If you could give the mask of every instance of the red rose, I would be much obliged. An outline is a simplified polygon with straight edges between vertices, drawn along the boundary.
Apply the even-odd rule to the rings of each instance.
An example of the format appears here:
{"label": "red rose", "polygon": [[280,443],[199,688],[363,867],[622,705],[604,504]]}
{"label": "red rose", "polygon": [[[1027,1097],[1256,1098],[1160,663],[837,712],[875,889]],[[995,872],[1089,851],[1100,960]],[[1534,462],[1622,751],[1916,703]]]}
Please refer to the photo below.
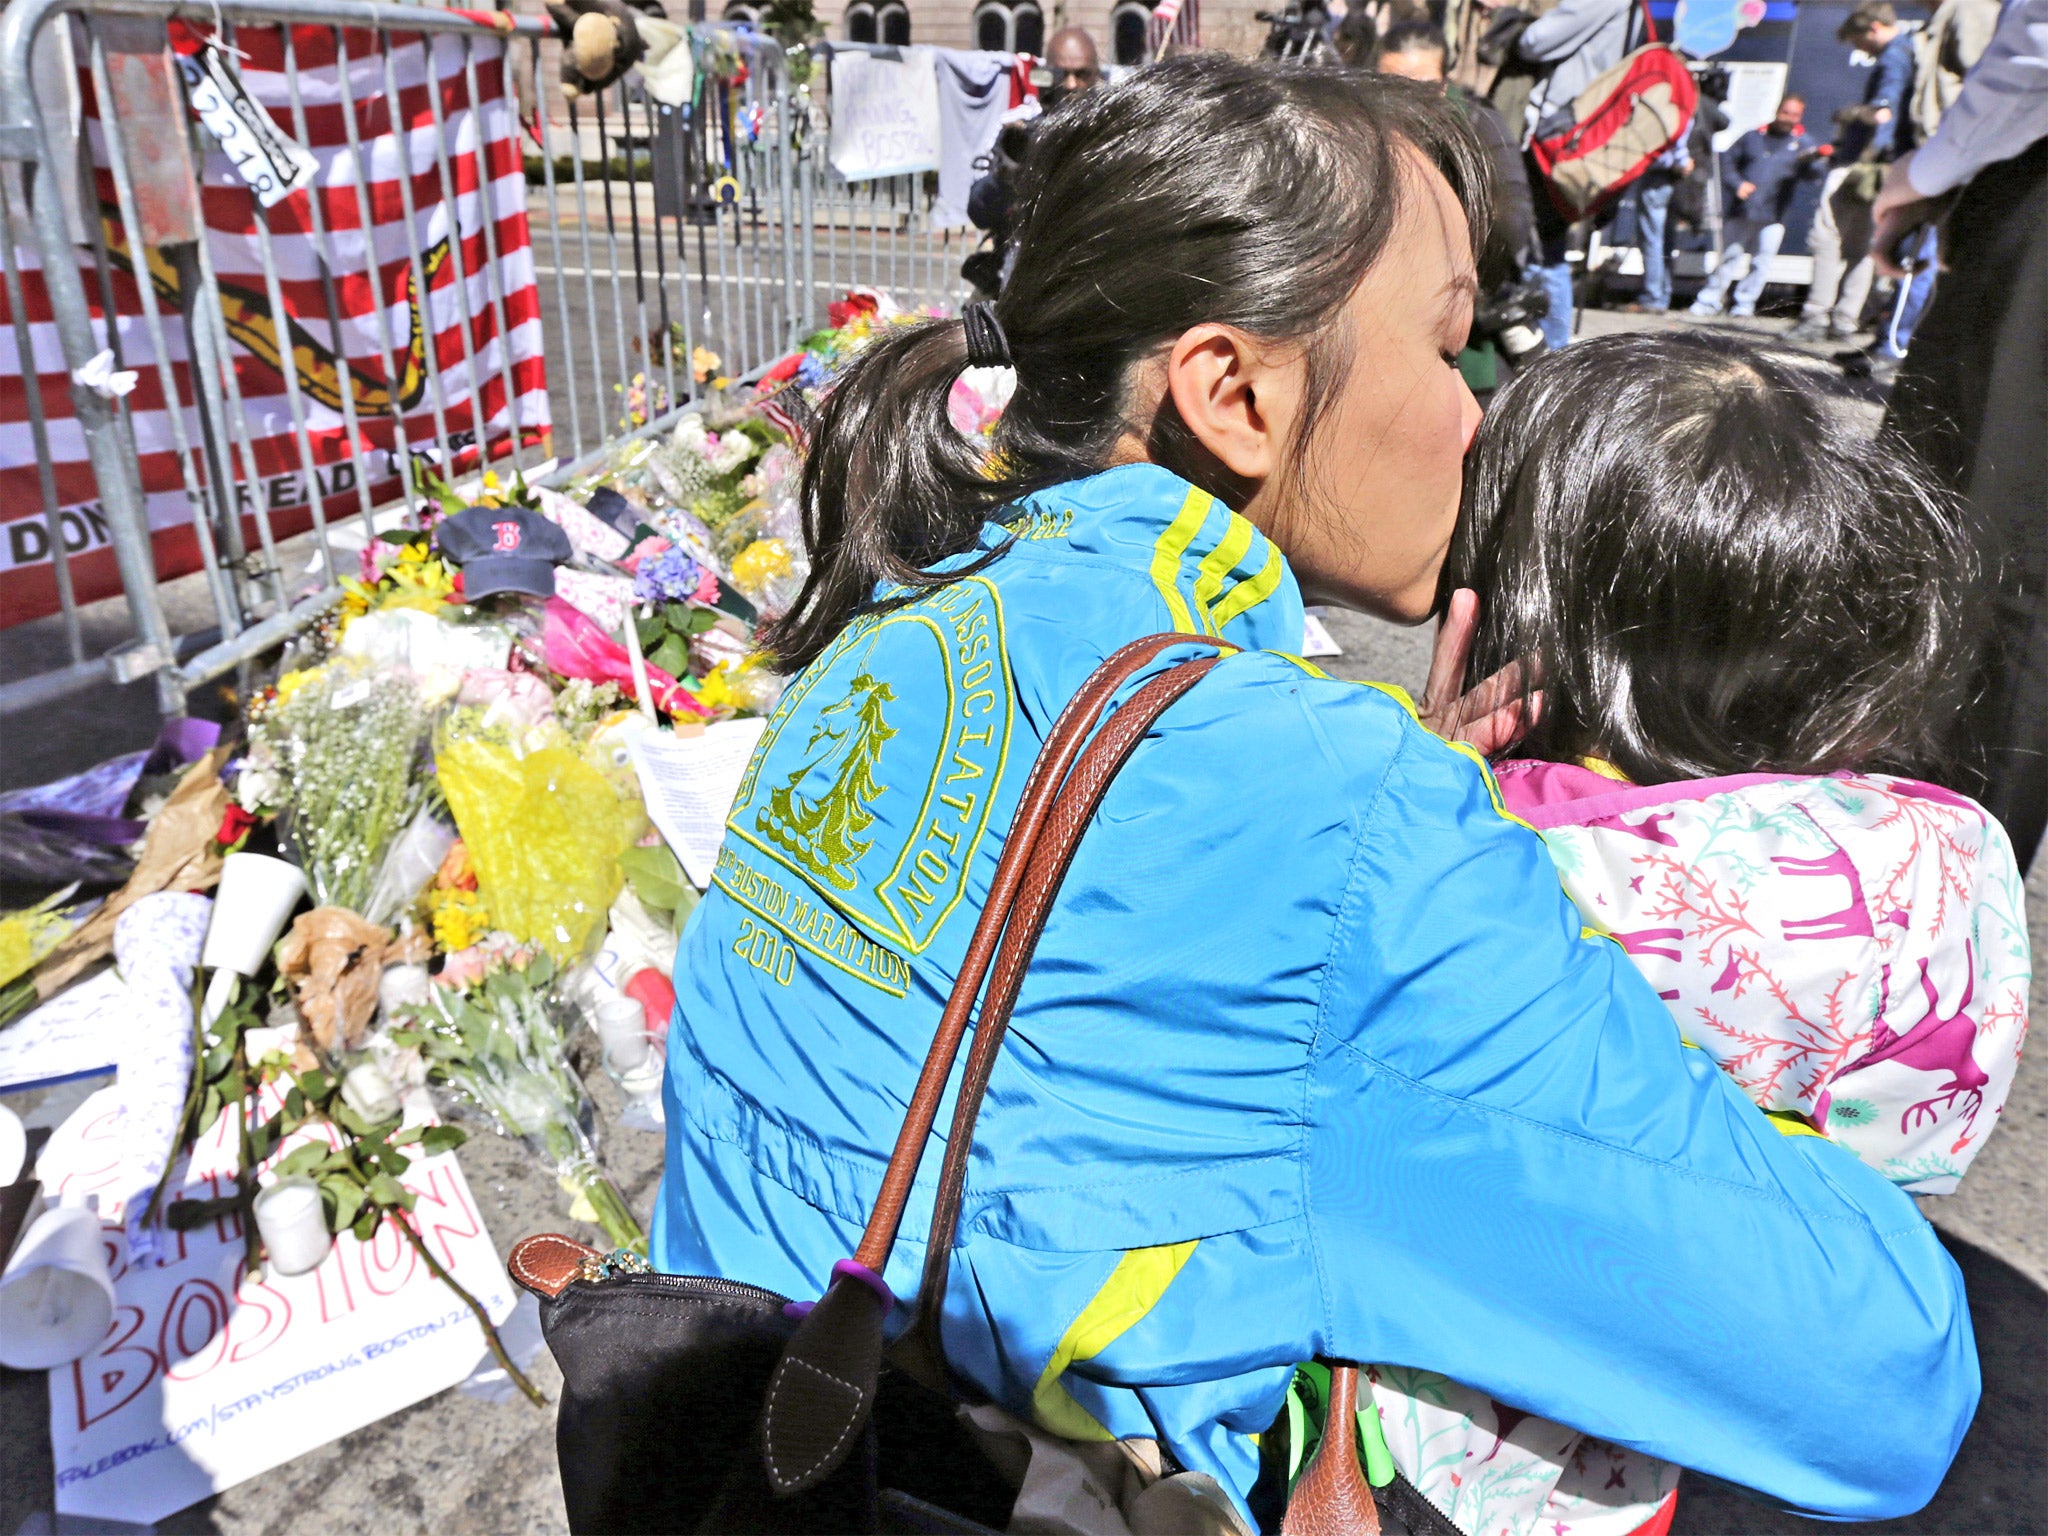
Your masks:
{"label": "red rose", "polygon": [[237,848],[257,823],[258,818],[238,804],[231,801],[226,808],[222,821],[215,835],[214,842],[224,850]]}

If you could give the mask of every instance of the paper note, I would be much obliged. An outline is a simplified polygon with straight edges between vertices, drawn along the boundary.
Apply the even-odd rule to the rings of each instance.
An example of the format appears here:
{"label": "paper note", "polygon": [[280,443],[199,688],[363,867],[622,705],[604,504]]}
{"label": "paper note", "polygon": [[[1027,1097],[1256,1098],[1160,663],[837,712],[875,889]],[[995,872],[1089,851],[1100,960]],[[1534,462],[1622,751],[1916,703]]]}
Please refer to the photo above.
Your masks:
{"label": "paper note", "polygon": [[1304,659],[1324,658],[1341,656],[1343,653],[1322,622],[1314,613],[1304,615],[1304,643],[1302,654]]}
{"label": "paper note", "polygon": [[831,62],[831,163],[847,181],[933,170],[939,165],[940,127],[936,69],[929,47],[903,48],[901,60],[850,51],[835,52]]}
{"label": "paper note", "polygon": [[[121,1227],[117,1096],[110,1088],[90,1097],[52,1137],[37,1165],[47,1192],[96,1193],[117,1301],[116,1321],[99,1349],[73,1365],[51,1370],[48,1381],[58,1514],[147,1524],[465,1380],[485,1355],[484,1337],[468,1307],[430,1273],[408,1241],[387,1222],[367,1244],[344,1233],[317,1269],[298,1276],[244,1276],[241,1224],[232,1216],[184,1233],[162,1231],[152,1256],[131,1255]],[[415,1223],[429,1249],[498,1321],[512,1313],[514,1296],[455,1156],[446,1154],[415,1161],[400,1181],[417,1195]],[[186,1198],[205,1199],[231,1192],[237,1159],[234,1117],[225,1113],[199,1142],[178,1182]],[[265,1089],[258,1113],[273,1114],[279,1101],[274,1087]]]}
{"label": "paper note", "polygon": [[649,815],[697,889],[707,888],[729,816],[748,762],[767,722],[757,718],[712,724],[695,736],[675,736],[666,732],[644,731],[629,739]]}
{"label": "paper note", "polygon": [[261,102],[250,95],[233,63],[210,44],[194,55],[178,55],[178,61],[185,78],[189,105],[265,209],[314,180],[319,166],[310,153],[280,129]]}
{"label": "paper note", "polygon": [[128,991],[119,977],[111,968],[65,990],[0,1033],[0,1091],[46,1085],[113,1070],[125,1032]]}

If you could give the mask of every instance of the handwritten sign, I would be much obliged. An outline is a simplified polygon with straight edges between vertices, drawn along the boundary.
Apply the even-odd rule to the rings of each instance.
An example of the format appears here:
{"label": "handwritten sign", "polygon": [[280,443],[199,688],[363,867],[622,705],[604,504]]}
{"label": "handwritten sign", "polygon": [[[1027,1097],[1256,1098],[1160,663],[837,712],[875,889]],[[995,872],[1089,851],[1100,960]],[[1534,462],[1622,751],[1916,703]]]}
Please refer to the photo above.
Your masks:
{"label": "handwritten sign", "polygon": [[194,55],[178,55],[191,108],[265,209],[271,207],[313,179],[319,168],[311,153],[281,131],[264,106],[249,94],[231,63],[210,44]]}
{"label": "handwritten sign", "polygon": [[[318,1269],[301,1276],[244,1276],[241,1223],[231,1216],[184,1234],[164,1230],[148,1258],[130,1258],[116,1205],[120,1168],[114,1093],[106,1089],[89,1099],[52,1137],[37,1166],[48,1191],[97,1193],[117,1303],[114,1323],[98,1351],[48,1376],[58,1514],[149,1523],[440,1391],[467,1377],[486,1349],[473,1314],[429,1272],[408,1241],[387,1222],[366,1244],[344,1234]],[[417,1194],[416,1228],[431,1253],[501,1322],[515,1306],[512,1291],[456,1158],[444,1155],[415,1162],[401,1181]],[[196,1146],[181,1183],[189,1199],[213,1198],[232,1192],[236,1159],[233,1114],[226,1114]],[[275,1111],[275,1094],[267,1088],[261,1114]]]}
{"label": "handwritten sign", "polygon": [[936,70],[929,47],[904,48],[900,60],[847,50],[834,52],[831,65],[831,163],[849,182],[935,169],[939,162],[940,133]]}
{"label": "handwritten sign", "polygon": [[122,1038],[121,1024],[129,1006],[128,992],[117,973],[110,968],[63,991],[0,1034],[0,1091],[42,1086],[113,1070]]}

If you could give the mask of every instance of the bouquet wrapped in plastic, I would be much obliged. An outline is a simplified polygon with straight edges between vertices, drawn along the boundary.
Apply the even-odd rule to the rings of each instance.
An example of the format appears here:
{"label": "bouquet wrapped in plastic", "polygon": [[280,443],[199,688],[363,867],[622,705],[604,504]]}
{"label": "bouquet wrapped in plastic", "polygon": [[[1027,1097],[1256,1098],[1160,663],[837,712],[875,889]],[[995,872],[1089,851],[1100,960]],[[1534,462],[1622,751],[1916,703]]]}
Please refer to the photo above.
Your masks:
{"label": "bouquet wrapped in plastic", "polygon": [[415,815],[426,793],[427,766],[422,747],[435,713],[410,672],[378,669],[366,661],[345,658],[281,677],[274,694],[251,709],[249,751],[237,789],[241,804],[254,814],[280,813],[281,842],[303,867],[317,905],[363,910],[391,844]]}
{"label": "bouquet wrapped in plastic", "polygon": [[564,1189],[578,1202],[574,1212],[598,1223],[615,1246],[644,1248],[645,1234],[600,1165],[591,1132],[595,1114],[581,1082],[568,1063],[565,1019],[573,1017],[556,984],[558,973],[549,957],[493,937],[451,959],[425,1001],[403,1011],[401,1026],[390,1034],[394,1045],[419,1049],[431,1078],[447,1084],[506,1136],[521,1140],[553,1168]]}

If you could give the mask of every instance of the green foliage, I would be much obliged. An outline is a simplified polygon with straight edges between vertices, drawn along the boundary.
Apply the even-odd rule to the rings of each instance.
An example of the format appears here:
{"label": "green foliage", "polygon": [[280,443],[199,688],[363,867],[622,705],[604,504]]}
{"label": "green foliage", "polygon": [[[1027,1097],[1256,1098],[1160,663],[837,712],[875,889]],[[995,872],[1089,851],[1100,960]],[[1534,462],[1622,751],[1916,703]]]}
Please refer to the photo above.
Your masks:
{"label": "green foliage", "polygon": [[672,851],[665,845],[630,848],[619,856],[620,867],[635,896],[650,912],[667,919],[672,926],[678,926],[696,904],[697,894]]}

